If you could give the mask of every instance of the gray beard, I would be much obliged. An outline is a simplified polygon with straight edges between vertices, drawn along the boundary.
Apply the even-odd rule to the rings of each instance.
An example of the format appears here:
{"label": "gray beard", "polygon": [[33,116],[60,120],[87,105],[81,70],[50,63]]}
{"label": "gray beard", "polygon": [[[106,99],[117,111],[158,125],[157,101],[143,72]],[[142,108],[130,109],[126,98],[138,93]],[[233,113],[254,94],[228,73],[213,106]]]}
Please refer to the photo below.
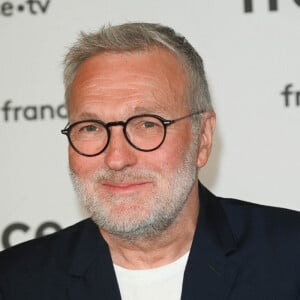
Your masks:
{"label": "gray beard", "polygon": [[[120,171],[106,170],[99,170],[88,179],[88,183],[93,185],[95,191],[96,184],[102,180],[107,180],[112,179],[116,182],[121,182],[125,179],[152,179],[156,184],[156,193],[149,198],[149,203],[152,203],[151,212],[142,220],[138,220],[134,218],[114,218],[110,216],[112,209],[103,204],[100,197],[94,192],[87,192],[86,183],[70,169],[70,173],[73,184],[78,197],[94,221],[98,226],[111,234],[128,241],[133,240],[152,239],[162,234],[176,219],[182,210],[197,178],[197,169],[196,165],[197,145],[193,143],[187,153],[185,159],[179,169],[169,176],[166,182],[167,188],[163,188],[164,178],[156,172],[145,170],[131,170],[129,169]],[[119,201],[117,196],[113,196],[108,199],[110,204]],[[134,201],[134,199],[127,198],[126,201]]]}

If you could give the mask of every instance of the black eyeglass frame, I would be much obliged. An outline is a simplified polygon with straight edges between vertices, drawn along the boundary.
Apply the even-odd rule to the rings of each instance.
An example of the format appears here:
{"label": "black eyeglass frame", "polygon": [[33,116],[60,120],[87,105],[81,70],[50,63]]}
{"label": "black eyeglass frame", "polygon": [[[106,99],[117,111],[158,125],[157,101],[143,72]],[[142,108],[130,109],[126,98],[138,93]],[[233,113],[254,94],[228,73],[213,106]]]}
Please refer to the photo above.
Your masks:
{"label": "black eyeglass frame", "polygon": [[[69,142],[72,147],[78,154],[89,157],[93,157],[99,155],[105,151],[108,146],[110,141],[111,133],[110,127],[115,126],[123,126],[123,133],[128,143],[134,148],[140,151],[145,152],[149,152],[154,151],[160,147],[164,142],[166,137],[167,127],[174,123],[187,118],[191,117],[195,115],[201,115],[204,111],[197,111],[179,118],[171,120],[165,119],[159,115],[151,114],[146,114],[136,115],[131,117],[125,121],[117,121],[105,123],[101,120],[89,119],[78,121],[71,124],[68,122],[64,129],[61,130],[61,133],[67,136]],[[141,117],[151,117],[155,118],[161,122],[164,128],[164,132],[163,137],[160,143],[156,147],[149,149],[142,149],[133,144],[130,140],[126,132],[126,128],[129,122],[134,119]],[[106,129],[107,135],[107,141],[104,147],[98,152],[94,154],[86,154],[77,149],[73,143],[70,137],[70,133],[73,128],[78,125],[86,122],[93,122],[97,123],[101,125]]]}

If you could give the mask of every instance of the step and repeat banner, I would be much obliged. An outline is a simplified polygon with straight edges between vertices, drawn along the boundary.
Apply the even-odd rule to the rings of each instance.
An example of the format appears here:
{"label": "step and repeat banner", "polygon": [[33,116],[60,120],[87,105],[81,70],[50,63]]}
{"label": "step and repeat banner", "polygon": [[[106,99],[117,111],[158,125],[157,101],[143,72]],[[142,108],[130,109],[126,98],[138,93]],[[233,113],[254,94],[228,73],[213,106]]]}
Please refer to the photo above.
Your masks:
{"label": "step and repeat banner", "polygon": [[210,0],[163,1],[153,0],[14,0],[8,1],[0,0],[0,180],[1,184],[0,201],[0,250],[32,238],[50,233],[72,224],[86,217],[75,196],[68,173],[67,139],[59,133],[67,122],[62,79],[62,61],[68,47],[74,42],[79,32],[95,30],[107,23],[115,24],[131,21],[159,22],[170,26],[186,36],[203,57],[217,115],[217,128],[214,140],[214,148],[208,165],[200,171],[200,179],[216,194],[258,203],[300,210],[300,0],[232,0],[228,1]]}

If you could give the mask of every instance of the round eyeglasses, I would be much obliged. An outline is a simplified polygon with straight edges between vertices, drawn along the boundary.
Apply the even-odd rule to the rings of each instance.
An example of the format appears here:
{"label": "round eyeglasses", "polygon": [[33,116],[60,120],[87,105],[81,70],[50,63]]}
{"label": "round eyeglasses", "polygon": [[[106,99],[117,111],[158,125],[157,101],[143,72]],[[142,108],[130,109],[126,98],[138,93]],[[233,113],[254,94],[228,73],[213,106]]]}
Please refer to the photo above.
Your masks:
{"label": "round eyeglasses", "polygon": [[70,144],[75,151],[81,155],[90,157],[99,155],[106,149],[109,144],[111,134],[110,127],[115,126],[123,126],[123,133],[128,143],[135,149],[146,152],[154,151],[162,145],[166,136],[166,130],[168,126],[176,122],[195,115],[201,114],[203,112],[195,112],[188,115],[172,120],[168,120],[153,114],[145,114],[133,116],[126,121],[118,121],[106,123],[100,120],[83,120],[70,124],[68,123],[61,133],[67,136]]}

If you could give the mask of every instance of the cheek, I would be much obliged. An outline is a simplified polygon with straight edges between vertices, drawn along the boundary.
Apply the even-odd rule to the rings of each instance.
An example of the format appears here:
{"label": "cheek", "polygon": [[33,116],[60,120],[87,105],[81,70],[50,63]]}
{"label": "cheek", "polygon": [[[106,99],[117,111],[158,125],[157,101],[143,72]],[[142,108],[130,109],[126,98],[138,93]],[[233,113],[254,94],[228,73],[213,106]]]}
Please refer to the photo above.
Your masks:
{"label": "cheek", "polygon": [[162,147],[157,150],[153,152],[152,158],[150,162],[154,167],[155,169],[160,171],[161,174],[166,176],[167,177],[175,170],[176,170],[180,167],[181,167],[184,157],[184,152],[182,148],[182,145],[179,145],[175,142],[170,145],[170,144],[163,145]]}
{"label": "cheek", "polygon": [[70,147],[69,148],[69,165],[71,170],[77,175],[81,177],[88,175],[91,173],[93,173],[96,169],[100,167],[101,165],[99,161],[99,157],[87,157],[80,155],[76,152]]}
{"label": "cheek", "polygon": [[173,132],[167,136],[166,140],[161,149],[161,156],[160,160],[161,160],[164,166],[175,169],[182,165],[191,146],[192,138],[189,128],[186,128],[186,130],[182,130],[182,132],[172,134]]}

